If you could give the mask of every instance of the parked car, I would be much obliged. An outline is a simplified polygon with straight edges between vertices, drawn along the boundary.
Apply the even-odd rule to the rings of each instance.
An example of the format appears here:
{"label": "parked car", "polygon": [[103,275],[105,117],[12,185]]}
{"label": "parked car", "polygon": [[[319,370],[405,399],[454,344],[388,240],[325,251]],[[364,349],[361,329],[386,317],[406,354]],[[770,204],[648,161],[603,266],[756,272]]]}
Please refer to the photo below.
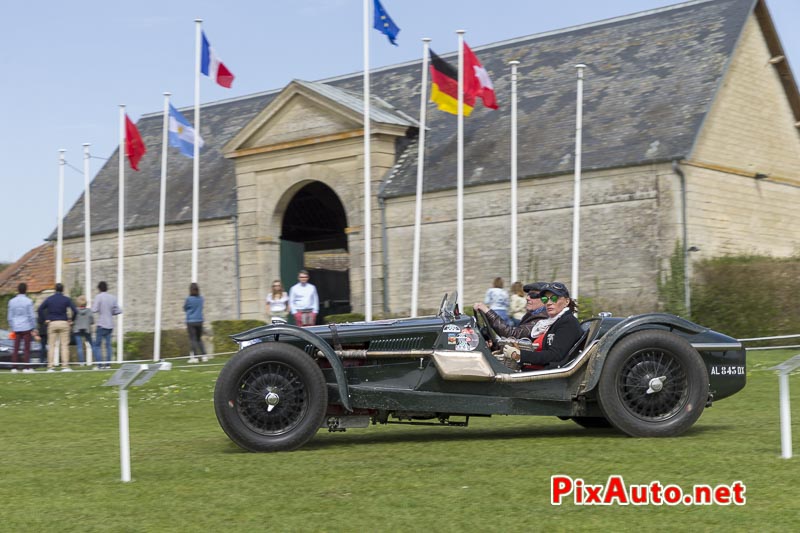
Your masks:
{"label": "parked car", "polygon": [[[13,333],[7,330],[0,329],[0,369],[10,369],[14,344]],[[32,366],[41,366],[39,363],[46,363],[42,350],[42,345],[38,342],[32,339],[30,350],[30,363],[37,363]],[[22,346],[20,346],[20,353],[22,350]],[[21,353],[19,360],[21,360]]]}
{"label": "parked car", "polygon": [[425,423],[466,426],[472,416],[511,415],[546,415],[571,420],[585,427],[611,426],[633,437],[673,437],[688,430],[712,402],[730,396],[745,387],[745,348],[733,338],[672,315],[656,313],[619,318],[604,316],[582,322],[583,335],[564,360],[547,370],[518,371],[508,367],[488,348],[521,341],[496,338],[479,314],[475,318],[458,312],[455,295],[444,299],[436,316],[326,325],[303,328],[282,324],[264,326],[231,336],[241,347],[220,372],[214,394],[215,412],[222,429],[239,447],[256,452],[294,450],[309,441],[320,428],[336,431],[387,423]]}

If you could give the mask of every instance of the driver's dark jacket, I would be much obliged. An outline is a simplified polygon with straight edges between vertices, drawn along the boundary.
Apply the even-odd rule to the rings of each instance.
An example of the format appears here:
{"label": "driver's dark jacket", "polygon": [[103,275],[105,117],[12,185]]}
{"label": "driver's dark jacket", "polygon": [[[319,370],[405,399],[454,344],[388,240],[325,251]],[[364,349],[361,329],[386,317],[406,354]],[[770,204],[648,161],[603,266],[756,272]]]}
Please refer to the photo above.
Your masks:
{"label": "driver's dark jacket", "polygon": [[545,306],[533,311],[528,311],[523,316],[518,326],[510,326],[494,311],[490,310],[485,313],[492,329],[499,335],[503,337],[512,337],[517,339],[530,338],[530,334],[533,327],[537,322],[548,317]]}
{"label": "driver's dark jacket", "polygon": [[541,351],[529,351],[525,350],[521,351],[521,363],[524,365],[547,365],[548,363],[561,361],[582,335],[582,331],[579,322],[572,312],[566,312],[553,323],[543,337],[543,345]]}

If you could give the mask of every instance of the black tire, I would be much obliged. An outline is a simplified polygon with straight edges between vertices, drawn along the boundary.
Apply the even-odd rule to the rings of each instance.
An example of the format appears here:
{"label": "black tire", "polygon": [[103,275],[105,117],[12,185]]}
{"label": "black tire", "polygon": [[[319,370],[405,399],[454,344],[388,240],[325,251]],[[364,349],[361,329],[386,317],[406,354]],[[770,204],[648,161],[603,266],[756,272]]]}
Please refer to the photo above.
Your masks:
{"label": "black tire", "polygon": [[223,430],[237,445],[249,451],[258,452],[288,451],[302,446],[312,438],[320,427],[327,409],[327,386],[322,371],[313,359],[301,350],[291,345],[279,343],[261,343],[246,348],[230,360],[221,371],[216,384],[214,398],[216,416]]}
{"label": "black tire", "polygon": [[602,417],[576,416],[574,417],[570,417],[570,419],[580,426],[588,429],[609,428],[614,427],[606,418]]}
{"label": "black tire", "polygon": [[630,436],[639,437],[671,437],[679,435],[692,426],[703,412],[708,396],[709,382],[705,364],[696,350],[681,336],[662,330],[645,330],[632,333],[621,340],[612,348],[605,362],[598,386],[598,401],[603,412],[611,424]]}

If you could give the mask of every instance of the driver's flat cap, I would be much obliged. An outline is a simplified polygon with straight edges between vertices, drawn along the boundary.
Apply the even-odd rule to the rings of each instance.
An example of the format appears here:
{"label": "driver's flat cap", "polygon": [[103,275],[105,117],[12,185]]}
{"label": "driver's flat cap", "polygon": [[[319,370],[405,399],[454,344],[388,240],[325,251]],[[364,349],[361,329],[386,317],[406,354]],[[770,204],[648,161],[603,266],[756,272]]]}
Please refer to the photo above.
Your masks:
{"label": "driver's flat cap", "polygon": [[538,293],[542,291],[548,284],[544,282],[535,282],[530,284],[527,284],[523,287],[523,291],[527,293],[534,292]]}

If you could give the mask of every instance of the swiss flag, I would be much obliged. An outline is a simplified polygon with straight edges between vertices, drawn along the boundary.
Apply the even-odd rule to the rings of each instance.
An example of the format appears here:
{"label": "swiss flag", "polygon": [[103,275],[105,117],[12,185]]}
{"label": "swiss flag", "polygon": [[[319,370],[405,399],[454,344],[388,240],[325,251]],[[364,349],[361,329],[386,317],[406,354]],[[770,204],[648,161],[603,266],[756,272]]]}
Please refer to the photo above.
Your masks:
{"label": "swiss flag", "polygon": [[475,97],[480,97],[486,107],[493,109],[498,109],[496,98],[492,82],[486,70],[482,65],[476,56],[465,42],[464,47],[464,94]]}

